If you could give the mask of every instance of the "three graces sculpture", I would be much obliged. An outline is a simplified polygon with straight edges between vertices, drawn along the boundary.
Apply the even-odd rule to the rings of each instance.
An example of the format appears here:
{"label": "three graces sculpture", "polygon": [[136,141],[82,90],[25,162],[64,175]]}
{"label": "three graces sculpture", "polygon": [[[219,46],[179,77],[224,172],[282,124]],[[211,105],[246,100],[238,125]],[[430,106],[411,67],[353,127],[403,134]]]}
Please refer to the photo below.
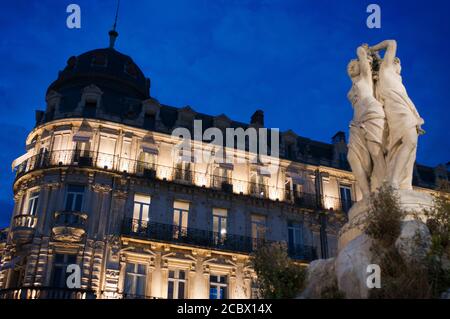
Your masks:
{"label": "three graces sculpture", "polygon": [[[402,82],[400,60],[396,57],[397,45],[395,40],[386,40],[370,48],[366,43],[357,48],[357,59],[350,61],[347,71],[352,81],[352,87],[348,95],[354,110],[354,117],[350,124],[350,131],[348,155],[348,160],[364,198],[386,182],[396,189],[412,189],[412,179],[418,139],[418,135],[423,133],[421,126],[424,122],[410,99]],[[381,58],[379,52],[385,50],[383,58]]]}

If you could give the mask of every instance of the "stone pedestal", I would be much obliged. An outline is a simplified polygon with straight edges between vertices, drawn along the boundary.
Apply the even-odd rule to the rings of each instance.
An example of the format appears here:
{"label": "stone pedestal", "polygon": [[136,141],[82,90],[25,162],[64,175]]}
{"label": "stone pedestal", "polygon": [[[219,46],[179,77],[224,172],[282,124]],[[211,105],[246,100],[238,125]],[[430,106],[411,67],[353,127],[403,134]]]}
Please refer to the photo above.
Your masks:
{"label": "stone pedestal", "polygon": [[[363,233],[364,226],[364,222],[366,219],[369,203],[367,199],[359,201],[353,205],[348,214],[349,220],[341,229],[339,233],[338,246],[338,253],[351,241]],[[405,218],[405,220],[409,220],[414,219],[414,214],[419,214],[419,217],[423,218],[422,212],[426,209],[432,208],[433,203],[433,199],[431,195],[413,190],[397,190],[397,194],[399,201],[400,207],[409,213]]]}
{"label": "stone pedestal", "polygon": [[[356,203],[349,212],[349,221],[344,225],[339,234],[338,245],[338,254],[336,258],[315,261],[308,270],[308,280],[306,288],[300,296],[302,298],[320,298],[321,291],[325,288],[333,286],[333,283],[337,283],[338,289],[348,298],[366,298],[370,295],[366,284],[367,274],[367,265],[372,264],[378,264],[371,252],[372,240],[363,232],[369,205],[369,201],[365,199]],[[429,237],[428,230],[422,222],[413,221],[417,215],[424,221],[423,210],[431,208],[433,204],[433,197],[427,194],[411,190],[398,190],[397,194],[401,208],[409,212],[402,225],[402,235],[397,239],[396,246],[405,258],[414,257],[409,251],[417,251],[417,244],[411,242],[414,237],[416,230],[422,230],[424,247],[419,249],[422,255],[426,254]]]}

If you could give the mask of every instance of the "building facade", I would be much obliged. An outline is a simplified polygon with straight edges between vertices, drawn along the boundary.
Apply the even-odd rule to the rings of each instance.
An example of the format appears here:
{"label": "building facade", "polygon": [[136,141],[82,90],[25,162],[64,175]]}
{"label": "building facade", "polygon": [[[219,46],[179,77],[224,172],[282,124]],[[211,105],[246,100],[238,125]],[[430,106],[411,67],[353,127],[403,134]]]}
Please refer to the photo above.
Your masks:
{"label": "building facade", "polygon": [[[360,195],[346,160],[347,147],[344,133],[338,132],[329,144],[300,137],[290,130],[279,134],[280,153],[275,172],[268,173],[266,164],[252,161],[255,155],[247,149],[225,147],[224,152],[229,156],[241,159],[239,163],[225,163],[212,156],[210,162],[198,162],[179,153],[176,147],[179,142],[172,134],[175,128],[184,127],[192,132],[194,120],[201,120],[204,128],[264,128],[264,113],[256,110],[248,124],[233,121],[225,115],[211,116],[199,113],[189,106],[177,108],[162,104],[150,95],[150,82],[131,58],[116,51],[113,38],[110,48],[90,51],[68,59],[67,64],[47,90],[45,111],[36,111],[36,125],[26,140],[26,152],[12,163],[16,176],[13,187],[15,204],[9,228],[0,233],[0,298],[256,298],[255,275],[249,261],[249,254],[265,243],[285,241],[291,258],[304,265],[316,258],[327,258],[336,255],[338,230],[346,222],[346,213]],[[448,179],[448,167],[428,168],[416,164],[415,181],[417,191],[432,192],[437,179]],[[81,268],[80,288],[67,288],[67,266],[73,264]],[[209,150],[207,143],[192,140],[190,145]]]}

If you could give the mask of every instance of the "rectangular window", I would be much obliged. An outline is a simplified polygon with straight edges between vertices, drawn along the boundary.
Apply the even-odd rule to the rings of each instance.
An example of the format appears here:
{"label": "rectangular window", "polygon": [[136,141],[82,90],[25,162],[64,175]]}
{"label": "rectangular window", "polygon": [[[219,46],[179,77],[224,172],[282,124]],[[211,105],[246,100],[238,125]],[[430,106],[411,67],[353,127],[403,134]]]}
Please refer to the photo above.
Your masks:
{"label": "rectangular window", "polygon": [[144,176],[149,177],[155,178],[156,176],[156,168],[157,158],[156,154],[151,153],[146,151],[142,151],[139,155],[138,159],[137,168],[137,172],[140,174],[144,174]]}
{"label": "rectangular window", "polygon": [[186,279],[186,272],[183,270],[169,270],[168,287],[168,299],[185,299]]}
{"label": "rectangular window", "polygon": [[255,249],[263,242],[265,238],[266,226],[266,217],[261,215],[257,215],[253,214],[251,217],[251,227],[253,242],[253,249]]}
{"label": "rectangular window", "polygon": [[70,274],[66,272],[68,265],[72,264],[76,264],[76,259],[77,259],[75,254],[55,254],[54,258],[52,274],[52,286],[56,288],[67,288],[67,279]]}
{"label": "rectangular window", "polygon": [[131,139],[127,138],[123,138],[122,146],[120,162],[120,169],[122,172],[125,171],[130,171],[131,165]]}
{"label": "rectangular window", "polygon": [[116,145],[116,138],[108,136],[102,135],[100,137],[99,151],[97,157],[97,163],[98,167],[102,168],[106,168],[105,167],[109,169],[113,168],[115,151]]}
{"label": "rectangular window", "polygon": [[178,201],[174,201],[174,205],[173,224],[174,229],[173,234],[174,238],[178,238],[181,236],[186,236],[187,234],[188,221],[189,207],[189,202]]}
{"label": "rectangular window", "polygon": [[268,177],[262,174],[258,171],[254,170],[250,172],[250,191],[251,195],[263,198],[267,198],[269,194],[268,191]]}
{"label": "rectangular window", "polygon": [[213,208],[213,227],[214,243],[217,244],[223,243],[226,238],[227,230],[227,211],[226,209],[218,208]]}
{"label": "rectangular window", "polygon": [[27,213],[28,215],[32,215],[35,216],[37,212],[39,199],[39,192],[31,192],[29,195]]}
{"label": "rectangular window", "polygon": [[126,263],[126,273],[124,286],[124,290],[125,298],[141,298],[146,296],[145,289],[146,291],[146,265],[137,263]]}
{"label": "rectangular window", "polygon": [[68,190],[67,190],[65,206],[65,211],[69,211],[80,212],[82,209],[84,193],[84,186],[80,185],[68,185]]}
{"label": "rectangular window", "polygon": [[348,212],[352,205],[351,188],[350,186],[342,185],[340,185],[340,194],[341,204],[342,210],[346,213]]}
{"label": "rectangular window", "polygon": [[290,253],[295,255],[297,251],[299,253],[300,253],[303,247],[303,227],[301,223],[293,222],[288,222],[288,248]]}
{"label": "rectangular window", "polygon": [[183,160],[181,160],[176,164],[175,173],[175,179],[179,181],[183,181],[191,183],[192,181],[191,167],[191,163]]}
{"label": "rectangular window", "polygon": [[73,142],[70,139],[71,134],[69,132],[64,134],[58,134],[54,136],[53,145],[52,147],[54,152],[53,151],[52,158],[53,164],[57,164],[61,163],[64,165],[70,164],[73,146]]}
{"label": "rectangular window", "polygon": [[58,134],[54,136],[53,145],[53,150],[55,151],[72,150],[73,143],[70,143],[70,133],[66,133],[62,134]]}
{"label": "rectangular window", "polygon": [[227,185],[231,185],[232,183],[231,179],[232,171],[229,169],[222,167],[219,166],[214,169],[212,179],[213,187],[218,189],[227,190],[223,188],[230,187]]}
{"label": "rectangular window", "polygon": [[228,285],[227,276],[223,275],[210,275],[210,299],[227,299],[228,297]]}
{"label": "rectangular window", "polygon": [[151,200],[150,196],[142,194],[135,194],[134,197],[133,220],[132,224],[133,224],[133,232],[139,232],[147,229],[149,218],[149,213]]}

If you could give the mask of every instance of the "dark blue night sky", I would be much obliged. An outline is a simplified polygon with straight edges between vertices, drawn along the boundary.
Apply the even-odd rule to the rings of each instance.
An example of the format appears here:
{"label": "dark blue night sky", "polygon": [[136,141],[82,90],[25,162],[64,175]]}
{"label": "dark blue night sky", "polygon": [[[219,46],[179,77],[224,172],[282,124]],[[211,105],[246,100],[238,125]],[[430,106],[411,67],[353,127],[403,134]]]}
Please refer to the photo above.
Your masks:
{"label": "dark blue night sky", "polygon": [[[290,128],[303,136],[326,142],[339,130],[346,130],[352,115],[351,105],[345,97],[351,85],[345,71],[348,61],[354,57],[356,47],[363,42],[371,44],[389,38],[397,39],[399,47],[398,56],[402,59],[404,84],[426,123],[424,129],[428,132],[419,141],[418,162],[432,166],[450,161],[449,115],[450,87],[450,24],[448,20],[450,0],[372,1],[282,0],[276,1],[224,0],[146,1],[122,0],[118,26],[119,36],[116,46],[117,50],[130,55],[152,81],[151,95],[162,103],[180,107],[190,104],[196,111],[216,115],[224,113],[234,120],[248,122],[252,113],[259,107],[265,111],[266,126],[286,130]],[[24,153],[25,138],[34,125],[34,110],[45,108],[45,91],[70,56],[108,45],[107,33],[113,22],[116,0],[92,1],[44,1],[18,0],[3,3],[0,12],[0,56],[1,66],[0,89],[0,227],[8,224],[13,205],[11,163],[13,159]],[[66,27],[66,6],[71,3],[80,4],[82,12],[82,29],[72,31]],[[366,6],[371,3],[380,4],[382,11],[382,28],[378,30],[366,28]]]}

